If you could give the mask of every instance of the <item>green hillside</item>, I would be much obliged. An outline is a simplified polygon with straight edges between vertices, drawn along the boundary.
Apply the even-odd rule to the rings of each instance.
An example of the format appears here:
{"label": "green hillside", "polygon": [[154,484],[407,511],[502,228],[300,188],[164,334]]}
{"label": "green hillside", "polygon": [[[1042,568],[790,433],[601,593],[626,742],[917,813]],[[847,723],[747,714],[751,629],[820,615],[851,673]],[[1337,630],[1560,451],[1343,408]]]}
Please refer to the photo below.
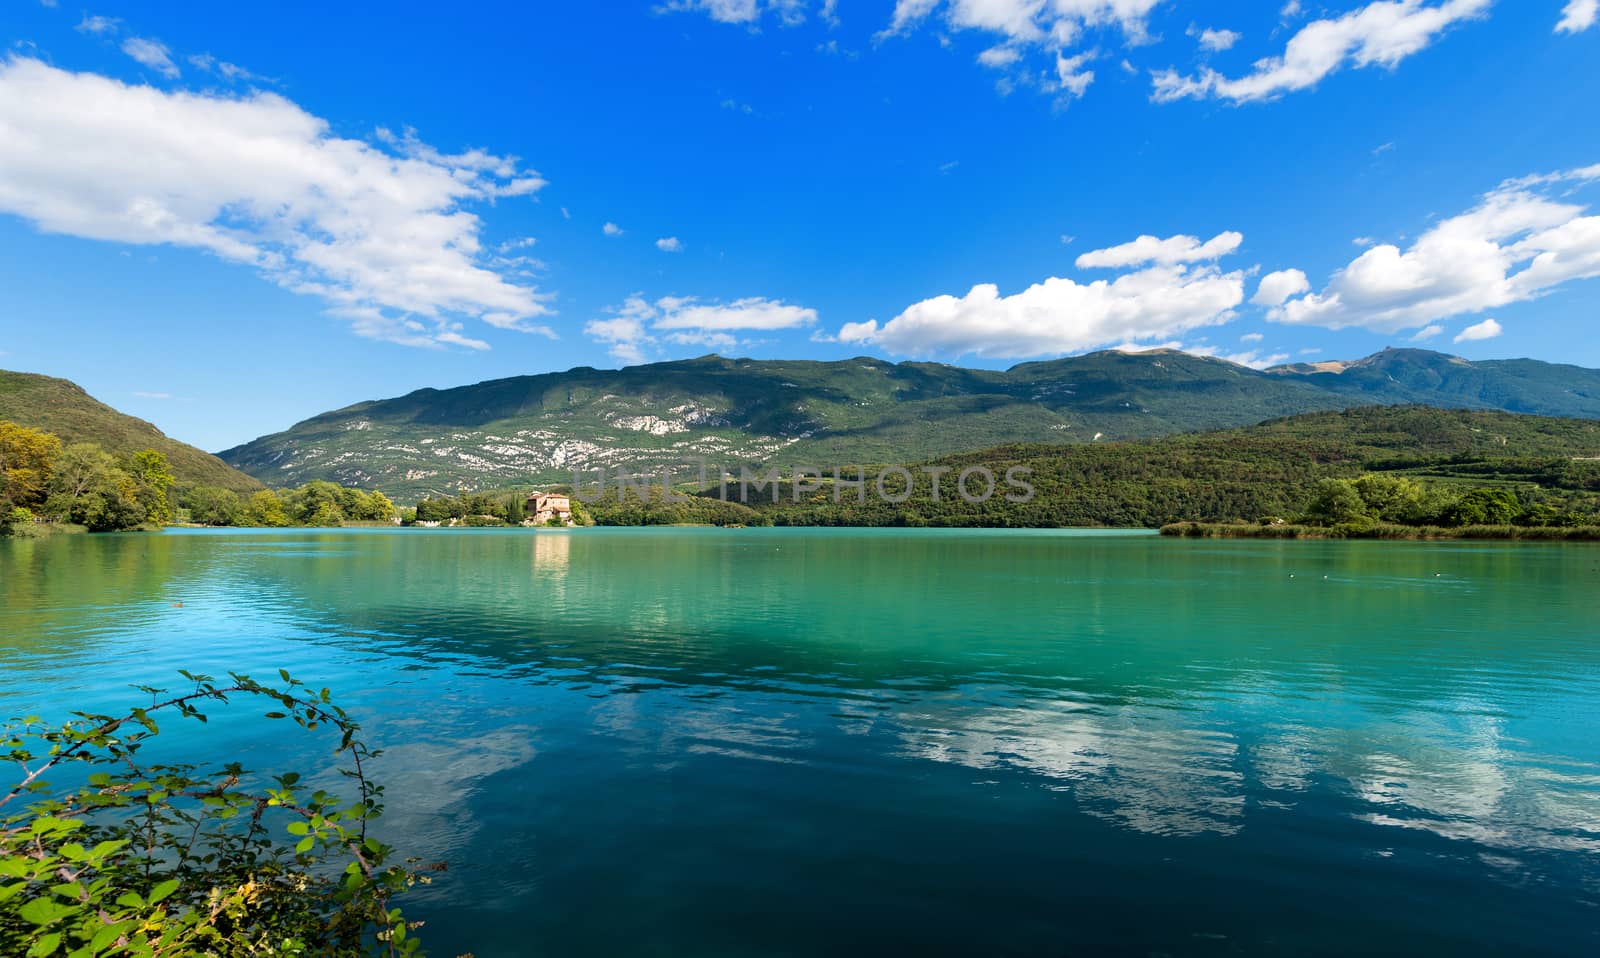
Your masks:
{"label": "green hillside", "polygon": [[1525,360],[1479,363],[1417,350],[1390,350],[1365,360],[1259,371],[1224,361],[1170,351],[1098,353],[995,370],[861,358],[834,362],[745,360],[711,357],[609,370],[589,368],[499,380],[352,405],[220,454],[229,463],[277,487],[321,479],[385,489],[404,502],[426,495],[570,480],[574,470],[624,467],[639,473],[697,456],[735,470],[743,464],[818,465],[918,461],[969,450],[1019,443],[1072,444],[1115,441],[1240,426],[1300,413],[1376,403],[1507,409],[1530,413],[1600,417],[1600,372]]}
{"label": "green hillside", "polygon": [[319,478],[384,488],[401,498],[530,482],[570,481],[574,469],[623,466],[639,472],[697,456],[735,468],[741,464],[905,461],[1013,442],[1091,442],[1245,424],[1309,409],[1336,408],[1345,402],[1311,386],[1222,361],[1170,352],[1131,355],[1110,352],[996,371],[862,358],[838,362],[760,361],[712,357],[605,371],[589,368],[488,382],[445,390],[424,389],[396,399],[363,403],[320,416],[221,454],[228,462],[277,486]]}
{"label": "green hillside", "polygon": [[[1422,478],[1432,482],[1505,488],[1555,511],[1600,515],[1600,422],[1490,412],[1408,407],[1366,407],[1346,411],[1306,414],[1245,428],[1140,441],[1062,446],[1018,445],[947,457],[909,468],[919,479],[912,498],[903,504],[884,503],[870,492],[864,505],[852,490],[825,487],[794,500],[792,483],[773,495],[750,496],[751,520],[808,525],[967,525],[1037,527],[1087,526],[1154,527],[1185,520],[1221,522],[1293,515],[1305,510],[1319,480],[1378,472]],[[1009,469],[1022,467],[1035,491],[1030,503],[1007,502],[999,493],[983,504],[969,504],[950,490],[961,471],[976,467],[988,469],[1002,485]],[[615,511],[603,502],[589,509],[600,522],[653,520],[638,509]],[[935,502],[923,466],[947,468],[940,500]]]}
{"label": "green hillside", "polygon": [[180,485],[212,485],[247,493],[262,488],[261,482],[233,468],[215,456],[166,436],[152,424],[122,413],[98,401],[70,381],[34,374],[0,370],[0,418],[57,435],[66,443],[93,442],[120,458],[145,449],[152,449],[165,454]]}

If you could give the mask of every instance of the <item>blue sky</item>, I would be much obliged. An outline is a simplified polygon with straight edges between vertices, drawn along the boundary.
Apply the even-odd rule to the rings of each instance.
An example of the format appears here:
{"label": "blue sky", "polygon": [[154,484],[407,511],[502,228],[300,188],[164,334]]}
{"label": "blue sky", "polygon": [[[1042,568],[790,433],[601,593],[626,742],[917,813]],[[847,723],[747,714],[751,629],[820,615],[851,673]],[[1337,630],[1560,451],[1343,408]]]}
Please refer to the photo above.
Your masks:
{"label": "blue sky", "polygon": [[831,359],[863,354],[995,366],[1113,346],[1175,345],[1248,363],[1356,358],[1386,346],[1420,344],[1474,358],[1524,356],[1600,367],[1600,121],[1600,29],[1593,0],[1398,0],[1243,4],[1160,0],[694,0],[670,3],[484,5],[468,13],[398,4],[331,10],[324,4],[147,5],[0,0],[0,366],[63,376],[186,441],[217,450],[350,402],[510,375],[706,354]]}

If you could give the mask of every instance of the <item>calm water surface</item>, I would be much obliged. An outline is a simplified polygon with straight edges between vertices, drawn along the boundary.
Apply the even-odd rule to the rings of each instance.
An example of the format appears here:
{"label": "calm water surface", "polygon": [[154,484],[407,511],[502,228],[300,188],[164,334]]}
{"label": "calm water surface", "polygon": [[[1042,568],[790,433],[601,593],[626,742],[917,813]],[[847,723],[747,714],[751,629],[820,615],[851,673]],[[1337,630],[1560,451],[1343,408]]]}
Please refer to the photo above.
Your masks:
{"label": "calm water surface", "polygon": [[[412,854],[451,862],[449,875],[410,901],[435,955],[931,955],[1600,954],[1600,548],[1581,545],[1205,542],[1084,533],[675,530],[235,532],[0,540],[0,714],[52,713],[131,702],[130,683],[176,684],[175,669],[269,675],[279,666],[334,691],[386,751],[376,774],[390,785],[384,836]],[[236,715],[185,731],[208,752],[264,767],[326,763],[322,748]]]}

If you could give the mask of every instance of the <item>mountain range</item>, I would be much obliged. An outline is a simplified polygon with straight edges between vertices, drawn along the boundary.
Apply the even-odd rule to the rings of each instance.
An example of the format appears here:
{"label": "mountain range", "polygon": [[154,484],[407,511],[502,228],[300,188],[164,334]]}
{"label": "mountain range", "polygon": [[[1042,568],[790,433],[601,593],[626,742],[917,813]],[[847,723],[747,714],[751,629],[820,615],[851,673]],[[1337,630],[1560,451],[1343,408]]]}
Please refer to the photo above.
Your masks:
{"label": "mountain range", "polygon": [[364,402],[320,415],[219,454],[222,460],[274,488],[319,479],[379,488],[404,501],[424,495],[534,483],[571,482],[575,470],[626,468],[637,473],[697,458],[722,467],[909,462],[1014,443],[1092,443],[1237,427],[1301,413],[1374,405],[1411,404],[1600,419],[1600,371],[1530,360],[1471,361],[1427,350],[1389,349],[1359,361],[1285,365],[1261,371],[1218,359],[1165,350],[1096,353],[990,371],[919,362],[893,363],[866,357],[830,362],[735,359],[716,356],[606,370],[584,367]]}

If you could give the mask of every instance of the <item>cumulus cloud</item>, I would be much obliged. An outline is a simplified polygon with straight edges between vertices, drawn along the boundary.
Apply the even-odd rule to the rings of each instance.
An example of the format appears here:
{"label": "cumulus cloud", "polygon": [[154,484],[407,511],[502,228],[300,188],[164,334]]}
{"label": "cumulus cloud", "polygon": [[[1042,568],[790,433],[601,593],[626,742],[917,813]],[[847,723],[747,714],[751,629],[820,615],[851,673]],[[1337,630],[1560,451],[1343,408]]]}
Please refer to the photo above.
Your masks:
{"label": "cumulus cloud", "polygon": [[170,52],[166,46],[160,42],[144,38],[130,37],[120,46],[123,52],[141,64],[169,78],[177,78],[180,74],[180,70],[171,58]]}
{"label": "cumulus cloud", "polygon": [[1581,32],[1592,26],[1600,15],[1600,0],[1569,0],[1564,9],[1562,17],[1556,28],[1557,32],[1576,33]]}
{"label": "cumulus cloud", "polygon": [[252,267],[288,290],[321,297],[362,335],[413,345],[485,347],[461,333],[461,320],[472,317],[497,327],[552,333],[527,321],[549,311],[535,289],[512,283],[482,263],[481,221],[464,204],[535,193],[545,182],[510,159],[475,150],[448,156],[408,135],[380,134],[380,144],[334,136],[326,122],[276,94],[205,95],[126,84],[99,75],[61,70],[34,59],[15,58],[0,63],[0,178],[0,211],[18,215],[48,232],[129,244],[189,246]]}
{"label": "cumulus cloud", "polygon": [[1161,265],[1088,284],[1056,276],[1007,297],[993,284],[977,284],[964,296],[943,295],[914,304],[881,326],[874,320],[844,325],[838,333],[839,341],[872,344],[895,354],[917,356],[946,355],[1012,359],[1056,355],[1117,343],[1168,339],[1188,330],[1227,322],[1244,299],[1244,272],[1223,272],[1216,266]]}
{"label": "cumulus cloud", "polygon": [[1297,269],[1288,269],[1267,274],[1260,282],[1257,292],[1251,301],[1255,304],[1271,307],[1281,306],[1289,298],[1310,291],[1311,287],[1305,273]]}
{"label": "cumulus cloud", "polygon": [[1490,318],[1466,328],[1454,338],[1453,342],[1459,344],[1464,342],[1485,340],[1499,337],[1503,332],[1503,328],[1495,319]]}
{"label": "cumulus cloud", "polygon": [[1147,263],[1170,265],[1215,260],[1236,251],[1242,242],[1243,235],[1234,231],[1226,231],[1202,243],[1196,236],[1178,235],[1164,239],[1145,234],[1127,243],[1082,254],[1075,260],[1079,269],[1099,268],[1122,268]]}
{"label": "cumulus cloud", "polygon": [[1257,332],[1244,334],[1239,337],[1241,342],[1250,343],[1256,343],[1261,342],[1264,338],[1264,334]]}
{"label": "cumulus cloud", "polygon": [[1392,69],[1406,58],[1428,47],[1453,25],[1485,15],[1494,0],[1443,0],[1434,4],[1420,0],[1379,0],[1337,18],[1317,20],[1304,26],[1288,41],[1284,54],[1258,60],[1249,74],[1233,79],[1207,68],[1190,77],[1171,69],[1154,74],[1152,98],[1161,103],[1186,98],[1216,98],[1240,102],[1263,100],[1315,86],[1323,78],[1348,65],[1355,68],[1377,66]]}
{"label": "cumulus cloud", "polygon": [[675,236],[660,238],[655,241],[656,247],[661,251],[673,253],[681,252],[684,247],[681,241]]}
{"label": "cumulus cloud", "polygon": [[1431,324],[1420,330],[1410,337],[1412,342],[1421,342],[1436,337],[1444,332],[1444,327],[1437,324]]}
{"label": "cumulus cloud", "polygon": [[624,234],[624,230],[614,222],[606,222],[602,228],[603,234],[608,237],[618,237]]}
{"label": "cumulus cloud", "polygon": [[746,297],[727,303],[704,301],[691,297],[663,297],[651,302],[636,293],[606,317],[590,321],[585,327],[585,334],[608,345],[612,356],[627,364],[644,363],[649,350],[663,341],[681,345],[699,345],[717,349],[729,349],[749,343],[734,334],[746,332],[772,332],[814,325],[819,317],[815,310],[762,297]]}
{"label": "cumulus cloud", "polygon": [[1575,187],[1600,179],[1600,164],[1592,167],[1512,180],[1486,195],[1474,209],[1438,222],[1404,251],[1390,243],[1373,246],[1336,274],[1323,291],[1288,301],[1268,315],[1279,322],[1340,328],[1357,327],[1391,333],[1540,297],[1568,282],[1600,276],[1600,216],[1589,215],[1586,207],[1547,195],[1552,186]]}

